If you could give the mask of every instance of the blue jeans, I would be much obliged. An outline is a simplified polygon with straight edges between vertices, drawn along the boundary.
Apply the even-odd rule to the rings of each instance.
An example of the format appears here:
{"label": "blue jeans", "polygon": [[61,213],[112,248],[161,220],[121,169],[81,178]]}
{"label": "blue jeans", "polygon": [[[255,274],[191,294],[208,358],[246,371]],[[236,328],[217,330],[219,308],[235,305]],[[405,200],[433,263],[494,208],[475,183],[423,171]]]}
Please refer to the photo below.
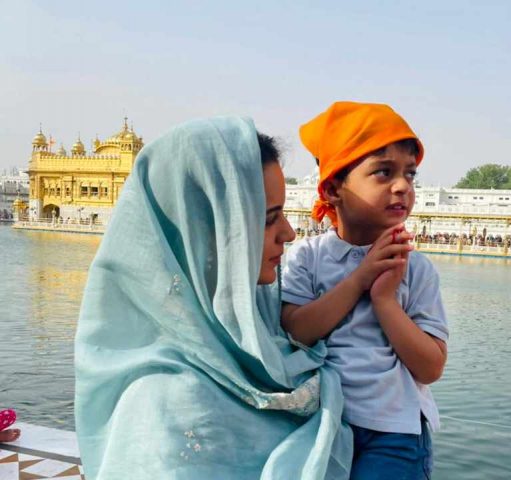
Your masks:
{"label": "blue jeans", "polygon": [[351,425],[354,435],[354,454],[350,480],[431,480],[433,464],[433,458],[430,433],[426,421],[422,419],[422,431],[421,435],[380,432]]}

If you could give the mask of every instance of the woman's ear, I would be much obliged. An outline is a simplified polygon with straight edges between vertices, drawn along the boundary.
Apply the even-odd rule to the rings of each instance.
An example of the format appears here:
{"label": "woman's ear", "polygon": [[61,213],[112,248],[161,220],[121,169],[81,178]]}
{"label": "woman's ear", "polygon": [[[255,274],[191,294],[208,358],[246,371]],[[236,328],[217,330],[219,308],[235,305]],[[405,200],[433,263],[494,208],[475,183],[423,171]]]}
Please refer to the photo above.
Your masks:
{"label": "woman's ear", "polygon": [[341,198],[339,190],[341,185],[339,181],[335,179],[329,179],[324,182],[322,186],[323,196],[327,202],[333,205],[340,204]]}

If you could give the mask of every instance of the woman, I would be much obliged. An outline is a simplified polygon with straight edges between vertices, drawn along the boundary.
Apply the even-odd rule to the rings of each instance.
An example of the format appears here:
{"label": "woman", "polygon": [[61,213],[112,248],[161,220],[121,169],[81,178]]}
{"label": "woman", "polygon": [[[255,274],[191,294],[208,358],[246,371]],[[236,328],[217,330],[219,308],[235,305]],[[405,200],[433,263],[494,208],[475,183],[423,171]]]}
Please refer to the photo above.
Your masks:
{"label": "woman", "polygon": [[295,349],[279,328],[280,299],[278,289],[270,287],[285,242],[294,237],[283,215],[284,181],[275,149],[265,136],[258,135],[250,119],[216,118],[180,125],[141,151],[89,273],[76,340],[76,424],[86,479],[297,479],[348,478],[352,434],[341,425],[342,395],[336,374],[323,365],[326,349],[320,341],[314,349]]}

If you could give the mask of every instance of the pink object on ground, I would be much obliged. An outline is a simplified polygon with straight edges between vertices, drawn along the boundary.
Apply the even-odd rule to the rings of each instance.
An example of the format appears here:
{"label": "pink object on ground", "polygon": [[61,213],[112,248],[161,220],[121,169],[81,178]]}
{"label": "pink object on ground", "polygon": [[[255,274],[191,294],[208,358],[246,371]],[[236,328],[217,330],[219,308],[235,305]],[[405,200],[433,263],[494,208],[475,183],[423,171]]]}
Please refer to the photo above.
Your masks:
{"label": "pink object on ground", "polygon": [[0,431],[2,431],[6,429],[13,424],[16,420],[16,412],[11,409],[7,409],[5,410],[0,411]]}

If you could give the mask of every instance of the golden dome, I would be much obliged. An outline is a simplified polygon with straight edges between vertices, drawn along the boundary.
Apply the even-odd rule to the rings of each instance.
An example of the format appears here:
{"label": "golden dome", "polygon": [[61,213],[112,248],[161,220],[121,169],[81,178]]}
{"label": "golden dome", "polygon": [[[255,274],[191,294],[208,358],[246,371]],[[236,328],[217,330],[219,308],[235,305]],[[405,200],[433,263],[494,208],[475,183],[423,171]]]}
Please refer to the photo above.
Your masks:
{"label": "golden dome", "polygon": [[135,142],[139,140],[137,136],[132,129],[124,135],[124,140],[131,141]]}
{"label": "golden dome", "polygon": [[121,131],[114,135],[113,135],[106,140],[105,143],[111,143],[132,142],[136,142],[140,141],[139,137],[134,133],[133,127],[129,128],[127,122],[128,118],[124,116],[124,123]]}
{"label": "golden dome", "polygon": [[85,148],[79,137],[78,137],[77,141],[74,143],[71,150],[73,154],[77,154],[81,155],[85,153]]}
{"label": "golden dome", "polygon": [[47,146],[47,140],[45,136],[42,132],[41,127],[40,130],[35,136],[32,142],[32,145],[35,146]]}
{"label": "golden dome", "polygon": [[123,129],[122,131],[118,133],[113,135],[106,140],[107,143],[117,143],[122,141],[123,140],[126,133]]}
{"label": "golden dome", "polygon": [[66,156],[67,154],[67,153],[62,143],[56,153],[57,155],[62,156]]}

